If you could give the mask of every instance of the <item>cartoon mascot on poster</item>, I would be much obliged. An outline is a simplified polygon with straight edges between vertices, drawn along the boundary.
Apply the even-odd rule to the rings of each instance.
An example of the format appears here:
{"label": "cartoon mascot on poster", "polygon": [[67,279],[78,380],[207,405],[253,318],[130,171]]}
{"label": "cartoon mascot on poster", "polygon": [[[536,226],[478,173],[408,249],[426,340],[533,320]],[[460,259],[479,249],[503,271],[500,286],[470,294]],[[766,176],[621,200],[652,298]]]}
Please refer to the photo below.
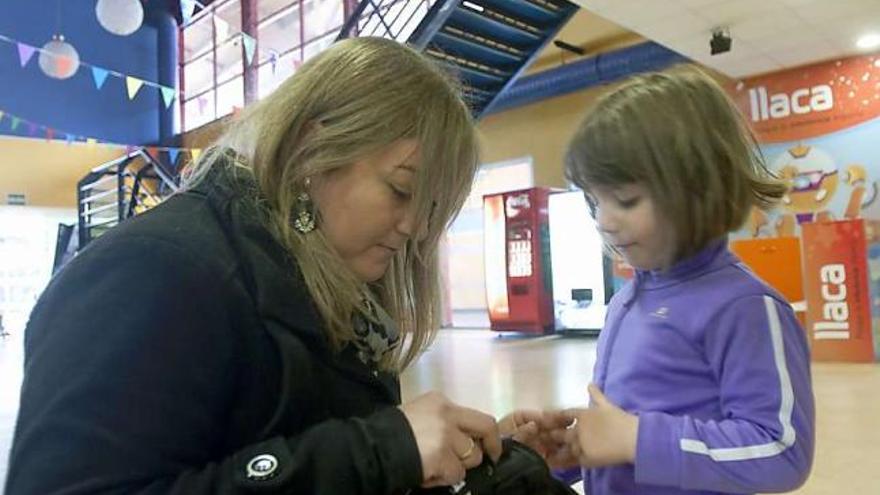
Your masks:
{"label": "cartoon mascot on poster", "polygon": [[[775,158],[770,166],[789,187],[789,191],[783,198],[781,203],[782,211],[775,223],[775,237],[797,236],[797,227],[803,223],[829,221],[838,218],[866,218],[869,242],[880,237],[880,228],[874,230],[873,219],[880,220],[880,200],[877,183],[868,183],[865,168],[857,164],[848,165],[841,172],[831,155],[819,148],[802,143],[785,151]],[[748,227],[753,238],[767,233],[769,220],[763,212],[755,208],[750,219]],[[831,212],[829,206],[842,183],[852,188],[846,208],[838,216]]]}

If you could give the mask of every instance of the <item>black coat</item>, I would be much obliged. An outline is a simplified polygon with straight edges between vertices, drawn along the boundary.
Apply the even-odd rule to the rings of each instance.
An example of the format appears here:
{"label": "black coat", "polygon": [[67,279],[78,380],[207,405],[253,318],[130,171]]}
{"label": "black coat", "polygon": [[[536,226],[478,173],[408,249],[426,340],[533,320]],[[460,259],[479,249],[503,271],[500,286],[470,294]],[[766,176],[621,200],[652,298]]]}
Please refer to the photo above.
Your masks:
{"label": "black coat", "polygon": [[217,166],[199,188],[173,197],[150,211],[121,224],[96,240],[54,278],[36,305],[26,332],[25,376],[6,489],[9,495],[93,494],[233,494],[252,493],[391,494],[419,485],[422,478],[418,449],[410,427],[399,408],[400,392],[397,376],[372,370],[349,351],[331,353],[319,318],[297,268],[257,218],[252,202],[239,186],[253,183],[232,177],[225,166]]}

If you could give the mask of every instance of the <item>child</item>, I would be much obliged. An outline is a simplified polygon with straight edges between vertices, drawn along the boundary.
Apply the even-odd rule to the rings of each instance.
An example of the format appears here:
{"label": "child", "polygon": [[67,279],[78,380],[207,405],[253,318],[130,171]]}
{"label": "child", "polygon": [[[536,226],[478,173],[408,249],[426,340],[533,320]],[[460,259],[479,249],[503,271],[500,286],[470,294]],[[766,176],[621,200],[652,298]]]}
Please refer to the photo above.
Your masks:
{"label": "child", "polygon": [[636,269],[635,279],[614,296],[599,343],[590,408],[573,411],[578,423],[564,435],[571,454],[584,467],[585,487],[589,495],[788,492],[802,485],[811,470],[814,442],[814,408],[807,341],[787,301],[753,274],[727,249],[727,234],[741,227],[753,207],[769,208],[787,189],[768,172],[745,121],[717,83],[691,67],[635,78],[599,101],[575,134],[567,154],[567,173],[571,181],[584,190],[606,244]]}

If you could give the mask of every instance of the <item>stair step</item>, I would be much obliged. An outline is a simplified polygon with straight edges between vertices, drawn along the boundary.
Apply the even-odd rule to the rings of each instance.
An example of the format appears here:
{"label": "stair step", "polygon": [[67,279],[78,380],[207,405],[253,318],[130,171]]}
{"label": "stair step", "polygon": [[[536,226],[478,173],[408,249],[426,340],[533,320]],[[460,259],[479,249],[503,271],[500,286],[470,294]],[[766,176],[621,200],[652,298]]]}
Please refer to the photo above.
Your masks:
{"label": "stair step", "polygon": [[458,7],[450,17],[449,24],[463,31],[471,32],[478,35],[498,40],[517,49],[527,50],[542,41],[543,33],[535,27],[508,17],[489,9],[485,9],[481,13],[468,8]]}
{"label": "stair step", "polygon": [[567,12],[557,4],[546,0],[465,0],[467,1],[523,20],[538,27],[546,27],[555,25],[559,20],[567,15]]}
{"label": "stair step", "polygon": [[467,81],[480,87],[504,84],[511,75],[510,73],[499,70],[492,67],[480,64],[470,60],[429,48],[424,52],[429,55],[448,64],[452,65],[458,70],[463,72],[463,76]]}
{"label": "stair step", "polygon": [[490,41],[482,38],[483,42],[479,42],[480,37],[448,27],[435,36],[430,46],[439,51],[449,53],[473,60],[479,61],[487,65],[508,69],[517,68],[525,60],[525,54],[514,49],[502,49],[499,44],[491,45],[485,43]]}
{"label": "stair step", "polygon": [[91,207],[91,203],[87,204],[83,211],[82,210],[81,216],[88,216],[105,211],[118,208],[118,204],[115,202],[98,207],[94,208]]}

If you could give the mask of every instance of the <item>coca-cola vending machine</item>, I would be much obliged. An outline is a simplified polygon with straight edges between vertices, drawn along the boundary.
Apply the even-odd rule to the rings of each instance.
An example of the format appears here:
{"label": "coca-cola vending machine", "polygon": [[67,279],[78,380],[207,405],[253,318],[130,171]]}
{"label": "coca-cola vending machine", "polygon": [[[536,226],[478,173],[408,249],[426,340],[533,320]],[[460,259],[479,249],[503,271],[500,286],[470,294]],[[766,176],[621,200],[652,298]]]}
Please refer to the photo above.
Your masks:
{"label": "coca-cola vending machine", "polygon": [[554,316],[550,256],[548,198],[552,191],[548,188],[533,188],[484,196],[484,247],[487,303],[491,329],[495,331],[511,331],[541,334],[553,331]]}

